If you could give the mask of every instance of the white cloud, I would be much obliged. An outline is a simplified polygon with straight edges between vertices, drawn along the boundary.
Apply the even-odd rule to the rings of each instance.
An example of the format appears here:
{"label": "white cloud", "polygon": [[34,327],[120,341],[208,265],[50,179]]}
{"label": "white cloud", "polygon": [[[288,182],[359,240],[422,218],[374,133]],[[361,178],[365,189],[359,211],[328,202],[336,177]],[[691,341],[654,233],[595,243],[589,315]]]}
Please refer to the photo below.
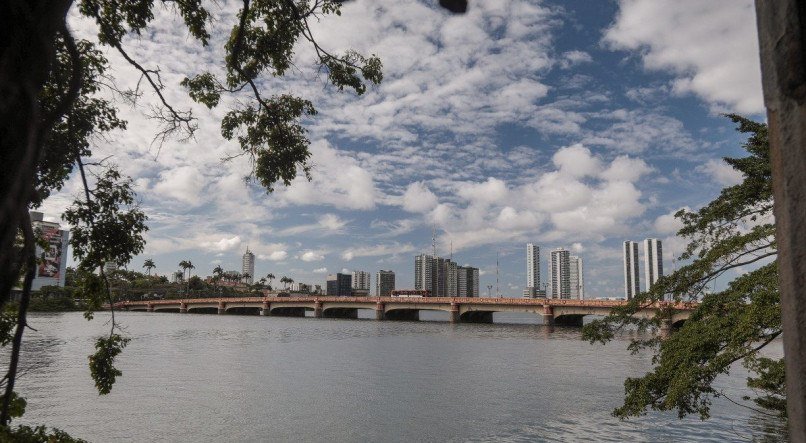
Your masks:
{"label": "white cloud", "polygon": [[300,225],[287,228],[280,231],[279,234],[284,235],[294,235],[314,231],[319,231],[332,234],[340,232],[347,224],[347,221],[343,220],[337,215],[330,213],[326,213],[319,218],[316,223]]}
{"label": "white cloud", "polygon": [[723,186],[730,186],[738,184],[742,182],[744,178],[743,174],[722,160],[720,159],[710,159],[703,165],[698,166],[695,171],[706,174],[715,182]]}
{"label": "white cloud", "polygon": [[325,258],[324,254],[319,253],[315,251],[307,251],[300,255],[299,259],[306,262],[319,261],[323,260]]}
{"label": "white cloud", "polygon": [[320,267],[322,268],[317,268],[312,271],[313,273],[318,274],[327,274],[328,271],[326,267]]}
{"label": "white cloud", "polygon": [[604,41],[615,49],[640,50],[644,65],[650,70],[670,70],[678,77],[673,86],[677,92],[692,92],[716,107],[726,107],[730,110],[742,113],[763,113],[757,34],[753,0],[621,0],[619,13],[614,24],[605,32]]}
{"label": "white cloud", "polygon": [[200,243],[202,247],[212,251],[216,251],[220,252],[227,251],[231,250],[241,245],[242,242],[241,237],[237,235],[229,238],[221,238],[220,240],[211,242],[209,241]]}
{"label": "white cloud", "polygon": [[281,187],[275,192],[275,197],[281,204],[310,205],[318,204],[358,210],[366,210],[374,208],[379,195],[371,174],[361,166],[357,160],[349,156],[346,151],[341,151],[332,147],[329,142],[320,139],[312,142],[310,148],[313,166],[311,182],[301,176],[294,179],[289,187]]}
{"label": "white cloud", "polygon": [[282,261],[288,257],[288,253],[283,250],[275,251],[268,254],[258,254],[258,258],[262,260],[277,261]]}
{"label": "white cloud", "polygon": [[681,209],[688,211],[692,210],[686,206],[662,215],[656,218],[654,222],[654,228],[657,233],[664,235],[676,234],[683,226],[682,221],[673,215]]}
{"label": "white cloud", "polygon": [[422,182],[415,182],[410,184],[409,184],[402,198],[403,204],[403,208],[407,211],[417,213],[422,213],[427,212],[434,208],[438,202],[437,196]]}
{"label": "white cloud", "polygon": [[559,65],[563,69],[568,69],[572,67],[580,64],[592,62],[592,57],[587,52],[576,50],[572,50],[562,54]]}
{"label": "white cloud", "polygon": [[580,144],[559,149],[552,158],[556,169],[544,172],[520,184],[511,184],[499,179],[489,179],[481,183],[465,182],[452,183],[460,203],[442,203],[429,213],[429,218],[447,233],[441,240],[441,248],[447,248],[451,241],[455,250],[481,245],[512,241],[522,241],[538,238],[555,241],[590,239],[598,241],[609,235],[627,232],[631,221],[638,219],[645,211],[642,193],[635,184],[654,169],[640,159],[620,156],[608,162]]}
{"label": "white cloud", "polygon": [[189,166],[176,167],[178,168],[167,169],[161,172],[156,184],[152,188],[157,198],[163,197],[178,201],[193,206],[200,204],[202,201],[201,195],[205,186],[205,179],[196,168]]}
{"label": "white cloud", "polygon": [[560,172],[579,178],[598,174],[601,168],[601,163],[599,159],[591,154],[590,150],[581,144],[576,144],[558,150],[552,157],[553,163],[559,168]]}
{"label": "white cloud", "polygon": [[408,253],[417,250],[412,244],[404,244],[394,243],[392,244],[382,244],[353,248],[344,251],[341,256],[344,260],[349,261],[355,258],[362,257],[370,257],[391,255]]}

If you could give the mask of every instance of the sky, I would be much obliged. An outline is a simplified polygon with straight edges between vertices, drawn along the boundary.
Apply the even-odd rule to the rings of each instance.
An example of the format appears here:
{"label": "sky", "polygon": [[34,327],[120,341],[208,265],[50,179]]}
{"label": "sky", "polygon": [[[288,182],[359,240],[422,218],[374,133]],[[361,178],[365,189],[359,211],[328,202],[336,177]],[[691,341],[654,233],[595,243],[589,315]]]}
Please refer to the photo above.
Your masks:
{"label": "sky", "polygon": [[[119,105],[129,129],[95,141],[94,156],[112,162],[133,178],[140,203],[149,217],[146,249],[128,267],[139,271],[145,258],[154,258],[159,274],[173,273],[181,260],[193,261],[197,275],[209,275],[215,266],[239,271],[246,246],[256,254],[256,277],[272,274],[311,284],[323,284],[328,273],[363,270],[373,273],[382,268],[396,271],[398,288],[413,288],[414,255],[432,250],[432,230],[436,230],[438,254],[480,269],[482,294],[496,282],[502,296],[520,296],[526,281],[525,243],[539,244],[543,277],[549,250],[563,246],[584,259],[586,298],[623,296],[622,241],[654,237],[664,241],[664,267],[671,270],[686,241],[674,236],[680,226],[671,214],[682,208],[699,208],[741,177],[720,159],[743,155],[742,138],[722,113],[739,113],[757,120],[764,120],[753,0],[635,0],[603,1],[471,0],[467,14],[454,16],[436,6],[436,1],[403,0],[392,2],[357,0],[343,5],[341,17],[326,17],[312,25],[315,38],[332,52],[352,49],[381,57],[385,80],[362,96],[336,90],[313,65],[313,48],[301,42],[296,49],[296,68],[285,78],[264,78],[260,86],[271,93],[290,92],[313,101],[320,114],[304,121],[312,150],[312,182],[300,177],[271,194],[244,179],[251,167],[244,157],[222,164],[221,158],[238,153],[238,146],[220,136],[220,120],[234,98],[212,111],[193,103],[179,85],[181,79],[204,71],[221,72],[222,48],[240,2],[222,1],[208,5],[215,16],[210,47],[204,49],[188,35],[171,8],[159,9],[150,34],[126,40],[127,51],[145,66],[160,68],[167,99],[177,108],[192,109],[200,125],[194,140],[152,143],[158,125],[145,115],[155,97],[146,91],[137,106]],[[55,220],[78,194],[80,183],[74,179],[42,206],[47,218]],[[139,75],[115,53],[108,53],[116,83],[123,88],[136,86]],[[92,39],[98,30],[72,12],[70,23],[77,36]]]}

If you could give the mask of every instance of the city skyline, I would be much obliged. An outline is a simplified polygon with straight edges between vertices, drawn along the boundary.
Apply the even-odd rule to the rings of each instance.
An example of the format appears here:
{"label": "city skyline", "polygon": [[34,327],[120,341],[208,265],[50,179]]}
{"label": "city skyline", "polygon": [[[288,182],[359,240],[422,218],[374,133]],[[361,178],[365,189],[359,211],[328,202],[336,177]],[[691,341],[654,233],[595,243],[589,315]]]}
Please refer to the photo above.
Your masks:
{"label": "city skyline", "polygon": [[[192,107],[200,119],[199,144],[170,140],[158,156],[138,134],[155,134],[154,122],[124,108],[130,131],[111,135],[92,149],[99,159],[108,156],[130,175],[150,221],[145,251],[134,262],[153,257],[161,274],[170,274],[180,260],[189,259],[199,268],[242,268],[234,253],[248,245],[255,254],[256,275],[272,272],[311,282],[345,269],[395,268],[400,281],[413,281],[409,255],[431,250],[428,235],[435,224],[440,235],[439,255],[448,256],[451,242],[459,264],[472,263],[479,267],[482,288],[494,282],[495,250],[500,250],[500,291],[517,295],[523,288],[522,244],[533,240],[549,250],[560,245],[585,256],[589,293],[612,297],[623,293],[619,248],[622,237],[657,238],[665,243],[665,260],[671,260],[670,251],[682,249],[672,214],[683,207],[697,208],[739,177],[720,158],[740,155],[740,138],[721,112],[739,112],[757,119],[764,119],[759,93],[757,63],[752,54],[756,45],[752,4],[746,2],[732,14],[722,4],[704,5],[724,33],[705,43],[671,36],[697,35],[697,12],[678,5],[663,13],[626,4],[501,3],[447,22],[433,19],[433,5],[400,1],[371,17],[362,1],[344,4],[342,21],[315,24],[315,31],[339,48],[350,46],[366,53],[377,53],[384,63],[384,83],[361,97],[328,94],[306,81],[292,79],[290,86],[315,102],[320,116],[305,124],[312,142],[313,182],[295,178],[291,187],[278,187],[272,196],[240,179],[249,171],[249,162],[236,160],[222,167],[220,159],[238,150],[222,139],[211,115],[180,94],[174,102],[179,108]],[[172,80],[192,52],[184,38],[167,45],[143,41],[141,50],[157,59],[176,60],[180,67],[164,66],[161,74]],[[77,193],[75,181],[47,200],[41,210],[56,220]],[[474,39],[463,41],[448,30],[457,19],[467,23]],[[374,37],[350,37],[344,22],[379,30]],[[137,76],[125,70],[110,72],[124,88],[136,84]],[[505,29],[525,29],[521,34],[506,35],[481,17],[494,14]],[[421,25],[416,37],[402,30],[396,16]],[[454,72],[473,72],[474,83],[450,82]],[[75,22],[77,37],[95,35],[93,30]],[[643,34],[640,23],[655,23],[658,33]],[[153,32],[173,35],[159,19]],[[684,45],[697,43],[699,50],[691,54]],[[451,89],[454,102],[441,95]],[[342,172],[330,179],[329,169]]]}

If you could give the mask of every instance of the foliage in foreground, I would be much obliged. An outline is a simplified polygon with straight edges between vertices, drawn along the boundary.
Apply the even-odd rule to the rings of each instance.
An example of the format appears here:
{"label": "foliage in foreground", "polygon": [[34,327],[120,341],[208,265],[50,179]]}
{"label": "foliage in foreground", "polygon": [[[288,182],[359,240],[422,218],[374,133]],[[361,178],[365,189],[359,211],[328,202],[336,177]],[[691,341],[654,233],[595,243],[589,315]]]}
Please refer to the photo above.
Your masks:
{"label": "foliage in foreground", "polygon": [[[604,343],[612,339],[617,331],[629,326],[644,330],[655,329],[671,318],[672,310],[666,310],[650,320],[633,316],[643,306],[666,300],[681,302],[700,301],[700,305],[680,329],[664,340],[657,336],[633,340],[629,347],[634,352],[644,349],[654,350],[653,370],[643,376],[625,380],[625,402],[612,413],[621,419],[645,414],[649,410],[676,411],[679,417],[694,413],[704,420],[709,417],[713,398],[726,395],[713,385],[719,375],[727,374],[735,362],[741,362],[752,374],[747,385],[756,392],[755,396],[728,400],[736,402],[752,400],[753,404],[742,404],[763,413],[786,417],[783,360],[764,357],[760,351],[781,334],[781,311],[776,258],[775,232],[772,220],[772,187],[767,126],[736,115],[728,115],[738,126],[738,131],[750,137],[743,146],[750,155],[743,158],[724,158],[727,163],[744,175],[743,183],[723,189],[717,199],[695,212],[681,210],[675,215],[684,225],[677,234],[690,242],[679,260],[689,263],[662,279],[649,291],[639,294],[624,307],[614,310],[609,316],[584,326],[583,336],[587,341]],[[726,289],[715,293],[711,290],[716,278],[734,277]]]}

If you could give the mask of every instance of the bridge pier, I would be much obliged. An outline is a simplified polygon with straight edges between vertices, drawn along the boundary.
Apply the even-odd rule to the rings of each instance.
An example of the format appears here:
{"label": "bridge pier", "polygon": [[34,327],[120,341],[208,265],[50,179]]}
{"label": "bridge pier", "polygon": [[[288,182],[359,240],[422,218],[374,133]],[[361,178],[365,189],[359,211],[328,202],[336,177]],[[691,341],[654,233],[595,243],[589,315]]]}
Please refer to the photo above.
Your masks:
{"label": "bridge pier", "polygon": [[226,304],[223,302],[219,302],[217,312],[220,315],[226,314]]}
{"label": "bridge pier", "polygon": [[456,303],[451,303],[450,314],[450,322],[453,323],[459,323],[461,320],[459,308],[459,305]]}
{"label": "bridge pier", "polygon": [[379,302],[376,304],[375,311],[375,319],[378,320],[384,320],[385,316],[384,315],[384,304]]}
{"label": "bridge pier", "polygon": [[314,305],[314,317],[317,318],[322,318],[323,316],[323,310],[321,302],[317,300]]}
{"label": "bridge pier", "polygon": [[547,304],[543,306],[543,313],[541,314],[543,325],[550,326],[554,326],[554,315],[552,306]]}
{"label": "bridge pier", "polygon": [[185,303],[180,303],[179,313],[186,313],[188,312],[187,308],[187,304]]}
{"label": "bridge pier", "polygon": [[153,304],[148,304],[147,307],[147,312],[154,312],[154,308]]}
{"label": "bridge pier", "polygon": [[267,302],[263,302],[262,307],[260,313],[261,316],[270,316],[270,304]]}

